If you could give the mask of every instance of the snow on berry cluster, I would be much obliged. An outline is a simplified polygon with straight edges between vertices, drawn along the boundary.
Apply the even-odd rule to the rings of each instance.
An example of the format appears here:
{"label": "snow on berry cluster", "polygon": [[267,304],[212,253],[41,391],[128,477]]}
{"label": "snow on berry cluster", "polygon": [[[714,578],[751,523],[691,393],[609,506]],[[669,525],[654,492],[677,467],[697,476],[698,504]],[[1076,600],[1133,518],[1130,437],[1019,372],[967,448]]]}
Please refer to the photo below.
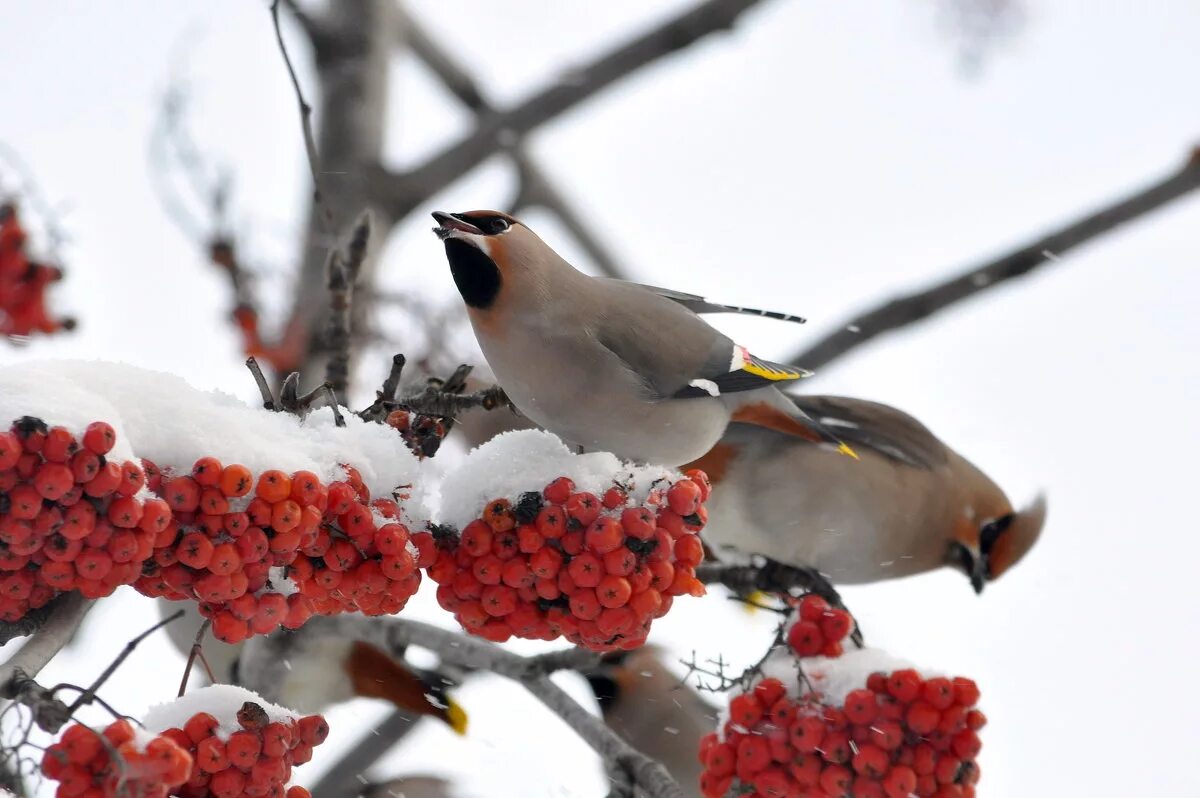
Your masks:
{"label": "snow on berry cluster", "polygon": [[476,449],[443,486],[442,506],[448,518],[462,523],[460,535],[444,528],[437,534],[438,552],[427,573],[438,584],[437,599],[468,631],[497,642],[516,637],[549,640],[560,636],[596,651],[635,647],[644,643],[652,621],[668,612],[675,596],[705,594],[693,570],[703,559],[703,547],[696,533],[704,526],[709,485],[702,471],[683,476],[660,468],[631,468],[607,454],[574,455],[555,437],[534,430],[507,433]]}
{"label": "snow on berry cluster", "polygon": [[152,708],[144,720],[147,729],[170,741],[190,755],[190,768],[183,783],[170,792],[180,798],[234,798],[238,796],[277,798],[310,798],[309,792],[301,787],[286,787],[294,767],[310,761],[314,747],[324,742],[329,732],[329,726],[321,715],[301,716],[287,709],[270,704],[253,692],[229,685],[213,685],[190,692],[173,702]]}
{"label": "snow on berry cluster", "polygon": [[9,429],[0,433],[0,620],[13,621],[23,617],[28,610],[42,606],[59,593],[75,589],[90,599],[110,595],[120,585],[133,583],[152,554],[155,539],[169,521],[170,513],[164,502],[139,497],[146,478],[137,462],[115,456],[116,433],[109,424],[97,420],[74,432],[63,426],[49,426],[39,418],[24,416],[13,421]]}
{"label": "snow on berry cluster", "polygon": [[50,334],[73,327],[73,320],[52,318],[46,306],[46,291],[49,285],[62,279],[61,269],[30,260],[25,249],[27,235],[20,223],[14,204],[0,202],[0,335],[27,336],[35,332]]}
{"label": "snow on berry cluster", "polygon": [[344,479],[325,484],[314,472],[271,469],[255,475],[243,464],[224,465],[212,456],[197,460],[188,474],[171,475],[145,460],[150,489],[166,500],[174,516],[156,540],[153,561],[135,586],[146,595],[177,600],[192,599],[200,603],[200,612],[213,620],[214,635],[230,644],[280,628],[299,629],[314,613],[328,615],[349,611],[373,615],[398,613],[421,584],[416,554],[396,500],[372,499],[359,471],[343,465]]}
{"label": "snow on berry cluster", "polygon": [[976,707],[980,692],[971,679],[926,675],[874,649],[838,650],[850,628],[824,600],[810,594],[800,602],[796,621],[787,629],[787,645],[772,653],[761,669],[765,675],[745,691],[732,697],[724,724],[701,740],[699,755],[702,766],[701,791],[706,798],[735,794],[746,798],[973,798],[980,773],[976,759],[981,747],[977,733],[987,720]]}
{"label": "snow on berry cluster", "polygon": [[81,724],[70,724],[58,741],[47,748],[42,760],[42,773],[50,780],[60,782],[56,794],[60,796],[80,796],[90,798],[163,798],[188,780],[194,761],[186,747],[163,735],[152,735],[136,730],[127,720],[119,719],[100,732]]}
{"label": "snow on berry cluster", "polygon": [[[0,614],[9,621],[48,601],[58,590],[78,589],[90,598],[109,594],[119,584],[133,584],[146,595],[198,601],[222,640],[234,642],[284,626],[295,629],[312,615],[350,611],[377,614],[397,612],[419,587],[418,552],[408,532],[427,518],[425,476],[403,438],[390,428],[348,416],[346,428],[336,427],[328,414],[314,413],[304,420],[251,407],[222,394],[197,391],[178,378],[117,364],[62,361],[13,366],[0,372],[0,418],[18,418],[36,409],[68,426],[50,429],[30,418],[0,439]],[[82,446],[75,446],[69,430],[85,430]],[[111,422],[86,426],[93,417]]]}

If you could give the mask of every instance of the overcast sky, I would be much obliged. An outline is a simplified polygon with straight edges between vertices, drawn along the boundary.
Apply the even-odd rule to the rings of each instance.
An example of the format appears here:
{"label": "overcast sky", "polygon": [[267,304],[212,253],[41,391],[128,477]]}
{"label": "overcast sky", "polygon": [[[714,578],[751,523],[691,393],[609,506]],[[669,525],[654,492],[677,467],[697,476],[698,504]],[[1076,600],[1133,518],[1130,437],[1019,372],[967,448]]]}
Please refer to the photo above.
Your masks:
{"label": "overcast sky", "polygon": [[[807,315],[807,329],[758,320],[718,320],[763,357],[784,357],[866,305],[997,253],[1174,169],[1200,139],[1200,5],[1194,1],[1048,0],[1031,4],[1024,27],[987,56],[981,73],[966,78],[930,1],[771,0],[745,16],[733,34],[712,39],[616,87],[538,132],[532,147],[632,272],[648,282]],[[819,374],[809,388],[885,401],[911,411],[1023,501],[1043,487],[1051,500],[1044,541],[1018,569],[976,599],[962,577],[948,573],[845,591],[872,642],[924,665],[977,678],[991,722],[984,735],[983,795],[1197,795],[1195,662],[1200,604],[1194,505],[1200,376],[1197,312],[1200,199],[1194,196],[1067,256],[1064,261],[864,350]],[[0,363],[64,355],[118,359],[181,374],[197,385],[254,396],[226,314],[228,293],[197,247],[169,223],[151,188],[146,153],[157,102],[173,73],[191,86],[194,137],[236,175],[235,215],[265,273],[260,288],[269,307],[287,293],[306,173],[292,93],[274,45],[265,1],[23,3],[2,0],[0,139],[24,156],[73,237],[56,303],[80,318],[78,334],[0,350]],[[519,100],[550,77],[689,3],[678,0],[614,0],[601,4],[421,0],[412,7],[501,103]],[[415,732],[393,763],[396,770],[455,773],[469,795],[487,795],[501,782],[525,795],[594,796],[603,788],[594,758],[511,686],[489,678],[463,691],[475,728],[464,742],[435,727]],[[513,189],[504,164],[488,162],[398,228],[382,268],[384,285],[446,298],[454,291],[425,212],[503,205]],[[408,61],[396,63],[387,151],[394,166],[414,162],[466,128],[469,119]],[[769,639],[769,626],[715,598],[681,601],[653,635],[681,651],[752,661]],[[155,613],[144,598],[123,595],[100,606],[78,648],[48,670],[45,682],[84,681]],[[113,679],[104,697],[131,715],[171,694],[182,664],[163,640],[150,640]],[[334,738],[301,776],[312,780],[375,706],[333,713]],[[549,218],[530,221],[566,255],[578,251]],[[415,612],[445,622],[425,595]]]}

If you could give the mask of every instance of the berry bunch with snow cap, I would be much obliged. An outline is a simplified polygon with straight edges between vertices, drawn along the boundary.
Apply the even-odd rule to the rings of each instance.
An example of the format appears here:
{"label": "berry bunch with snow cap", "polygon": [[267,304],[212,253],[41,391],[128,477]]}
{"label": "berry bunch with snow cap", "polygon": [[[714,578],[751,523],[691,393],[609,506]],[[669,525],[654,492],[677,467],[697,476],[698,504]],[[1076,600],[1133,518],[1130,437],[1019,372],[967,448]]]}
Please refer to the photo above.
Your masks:
{"label": "berry bunch with snow cap", "polygon": [[[442,530],[435,561],[428,566],[429,576],[438,583],[437,600],[470,632],[498,642],[513,636],[547,640],[561,637],[597,651],[634,648],[644,643],[653,619],[667,614],[675,596],[705,594],[693,570],[703,559],[703,547],[696,533],[704,526],[709,485],[702,471],[682,475],[659,468],[633,468],[606,454],[574,455],[549,433],[526,431],[503,434],[475,451],[443,487],[443,507],[451,507],[451,520],[465,521],[459,534]],[[544,480],[536,491],[520,490],[538,479]]]}
{"label": "berry bunch with snow cap", "polygon": [[980,771],[975,759],[981,749],[977,733],[987,720],[976,707],[980,693],[971,679],[927,676],[876,649],[852,649],[844,654],[840,646],[853,627],[849,614],[810,594],[796,602],[796,611],[780,633],[784,644],[773,650],[758,668],[749,688],[732,696],[724,723],[701,741],[699,756],[702,765],[701,792],[708,798],[723,798],[734,788],[744,798],[952,798],[973,798]]}
{"label": "berry bunch with snow cap", "polygon": [[345,479],[326,484],[312,471],[267,470],[255,475],[241,464],[223,466],[215,457],[204,457],[194,463],[190,475],[167,475],[147,461],[151,489],[163,496],[173,511],[173,519],[156,540],[154,564],[138,582],[138,589],[147,595],[200,601],[201,612],[213,620],[214,635],[227,642],[236,642],[283,627],[295,630],[315,613],[329,615],[349,611],[378,614],[398,612],[420,585],[415,548],[409,544],[408,529],[400,521],[400,507],[391,499],[373,499],[355,467],[343,466]]}
{"label": "berry bunch with snow cap", "polygon": [[28,610],[42,606],[59,593],[75,589],[92,600],[112,594],[118,586],[136,582],[144,563],[152,557],[155,538],[170,522],[170,510],[162,500],[141,498],[145,478],[141,466],[113,451],[118,439],[112,425],[98,420],[75,432],[63,426],[49,426],[39,418],[27,416],[15,420],[8,431],[0,432],[0,620],[13,621],[23,617]]}
{"label": "berry bunch with snow cap", "polygon": [[269,798],[310,798],[308,791],[300,787],[286,788],[294,767],[310,761],[314,747],[324,742],[329,732],[328,725],[320,715],[303,716],[265,701],[253,692],[229,685],[211,685],[191,692],[173,702],[155,707],[146,715],[145,726],[188,752],[192,761],[186,781],[171,792],[181,798],[234,798],[238,796],[265,796]]}
{"label": "berry bunch with snow cap", "polygon": [[134,728],[127,720],[119,719],[100,732],[81,724],[73,724],[65,730],[59,741],[48,747],[42,759],[41,772],[49,779],[60,783],[56,794],[60,796],[80,796],[87,798],[164,798],[188,780],[193,768],[193,759],[186,746],[181,746],[169,736],[150,734]]}

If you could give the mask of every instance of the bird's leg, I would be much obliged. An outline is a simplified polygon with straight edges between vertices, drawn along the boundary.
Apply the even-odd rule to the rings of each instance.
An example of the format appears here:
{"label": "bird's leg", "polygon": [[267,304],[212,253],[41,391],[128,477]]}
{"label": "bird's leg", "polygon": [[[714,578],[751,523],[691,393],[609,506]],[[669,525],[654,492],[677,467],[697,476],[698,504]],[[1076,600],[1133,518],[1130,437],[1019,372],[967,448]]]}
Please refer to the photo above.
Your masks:
{"label": "bird's leg", "polygon": [[[799,587],[815,594],[826,600],[829,604],[853,615],[847,607],[833,584],[817,569],[805,566],[795,566],[787,565],[766,558],[764,564],[759,571],[760,589],[769,592],[778,592],[787,593],[792,587]],[[864,638],[858,622],[855,617],[855,627],[850,636],[853,643],[859,648],[864,648]]]}

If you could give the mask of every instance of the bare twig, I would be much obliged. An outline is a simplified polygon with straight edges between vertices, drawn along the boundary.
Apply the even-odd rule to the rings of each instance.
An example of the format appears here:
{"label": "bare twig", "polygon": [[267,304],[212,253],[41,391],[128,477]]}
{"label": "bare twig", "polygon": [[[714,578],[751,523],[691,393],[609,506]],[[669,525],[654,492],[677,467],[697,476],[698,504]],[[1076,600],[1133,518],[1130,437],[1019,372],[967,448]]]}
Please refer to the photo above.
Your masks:
{"label": "bare twig", "polygon": [[295,0],[282,0],[282,5],[294,19],[307,36],[313,49],[320,55],[332,45],[335,39],[333,33],[323,19],[317,17],[306,10]]}
{"label": "bare twig", "polygon": [[177,696],[183,696],[186,692],[192,669],[198,656],[204,664],[211,684],[218,682],[211,669],[203,659],[202,648],[203,639],[211,625],[211,619],[206,619],[199,628],[188,656]]}
{"label": "bare twig", "polygon": [[180,610],[175,613],[161,620],[142,633],[130,640],[118,655],[93,682],[90,686],[83,690],[69,708],[72,714],[81,707],[90,703],[96,699],[96,692],[132,653],[141,642],[149,636],[166,625],[183,617],[184,611]]}
{"label": "bare twig", "polygon": [[330,297],[330,309],[325,336],[325,347],[330,353],[326,366],[326,383],[330,385],[335,395],[344,401],[347,397],[352,351],[352,331],[353,323],[352,308],[354,287],[365,257],[370,234],[370,216],[365,211],[356,222],[344,257],[338,249],[331,249],[327,263],[327,287]]}
{"label": "bare twig", "polygon": [[249,357],[246,361],[246,365],[251,372],[259,389],[263,402],[263,407],[270,410],[277,411],[281,409],[270,388],[265,376],[254,357]]}
{"label": "bare twig", "polygon": [[510,404],[507,396],[501,387],[495,386],[470,394],[452,394],[430,385],[417,394],[399,399],[394,407],[406,409],[423,415],[438,416],[449,419],[455,418],[465,410],[475,408],[491,410]]}
{"label": "bare twig", "polygon": [[366,421],[383,422],[389,413],[385,406],[389,404],[394,404],[406,360],[405,355],[397,353],[393,357],[389,373],[380,390],[376,392],[376,399],[371,405],[358,413],[359,417]]}
{"label": "bare twig", "polygon": [[[610,277],[620,278],[624,276],[615,259],[570,204],[521,141],[516,141],[508,151],[516,167],[519,186],[516,196],[510,206],[510,212],[516,214],[529,207],[543,207],[554,213],[584,249],[602,273]],[[435,41],[413,16],[407,13],[401,4],[400,12],[403,23],[399,28],[414,53],[456,98],[481,118],[497,112],[467,69],[457,61],[451,52]]]}
{"label": "bare twig", "polygon": [[662,58],[686,48],[716,31],[731,29],[742,14],[762,0],[707,0],[576,70],[511,109],[482,117],[471,134],[432,157],[422,165],[410,171],[398,174],[379,169],[371,189],[380,206],[387,207],[394,218],[403,218],[423,200],[465,174],[495,152],[548,121],[575,107],[621,79]]}
{"label": "bare twig", "polygon": [[991,261],[971,268],[926,289],[896,298],[838,325],[833,333],[790,358],[789,362],[799,363],[816,370],[880,335],[916,323],[959,302],[1010,280],[1027,274],[1046,263],[1057,261],[1062,254],[1186,195],[1200,187],[1200,147],[1183,167],[1165,178],[1129,196],[1124,197],[1050,234]]}
{"label": "bare twig", "polygon": [[333,217],[331,211],[325,205],[321,189],[319,156],[311,121],[312,107],[306,100],[283,38],[279,20],[279,7],[281,0],[272,0],[270,12],[279,49],[288,72],[298,103],[306,154],[313,182],[313,203],[320,211],[328,233],[333,225]]}

